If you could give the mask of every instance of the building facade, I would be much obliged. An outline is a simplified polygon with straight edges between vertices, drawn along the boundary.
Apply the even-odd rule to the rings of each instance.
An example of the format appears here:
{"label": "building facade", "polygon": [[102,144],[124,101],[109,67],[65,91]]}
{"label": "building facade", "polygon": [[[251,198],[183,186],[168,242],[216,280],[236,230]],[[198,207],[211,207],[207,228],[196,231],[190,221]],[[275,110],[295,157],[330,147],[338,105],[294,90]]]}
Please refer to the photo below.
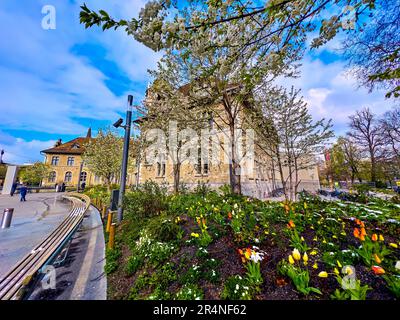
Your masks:
{"label": "building facade", "polygon": [[[230,135],[227,127],[222,105],[216,105],[208,109],[211,110],[203,120],[199,114],[198,121],[203,121],[205,125],[212,133],[210,138],[224,146],[216,153],[219,158],[218,164],[202,161],[203,157],[200,156],[201,151],[199,148],[199,157],[197,161],[185,161],[181,163],[179,183],[189,188],[193,188],[202,183],[206,184],[213,188],[217,188],[221,186],[230,184],[230,166],[226,150],[228,149],[226,142],[226,138]],[[241,189],[243,194],[261,199],[268,198],[278,189],[282,188],[282,182],[277,168],[272,159],[267,156],[256,146],[254,146],[253,162],[248,168],[246,163],[240,166],[245,169],[240,175]],[[168,185],[171,189],[174,184],[174,162],[169,154],[163,155],[159,154],[159,160],[146,161],[146,152],[142,152],[141,159],[137,171],[139,184],[149,180],[162,184]],[[320,185],[317,165],[304,170],[299,170],[298,177],[298,191],[304,190],[315,191],[319,189]],[[238,128],[244,128],[246,119],[246,107],[243,107],[237,116],[236,123]],[[156,99],[148,92],[145,100],[150,108]],[[150,128],[144,125],[144,121],[151,121],[151,118],[141,118],[136,121],[139,126]],[[289,175],[288,168],[283,167],[283,174],[286,180]],[[244,130],[241,134],[245,135]],[[203,140],[200,144],[203,146]],[[163,129],[167,131],[170,129]]]}
{"label": "building facade", "polygon": [[50,166],[51,170],[47,179],[42,182],[43,186],[48,186],[65,183],[66,186],[78,186],[85,182],[86,185],[101,183],[100,179],[90,172],[83,162],[82,157],[84,150],[84,145],[92,139],[91,134],[91,130],[89,127],[86,137],[78,137],[63,144],[60,138],[53,147],[40,152],[45,156],[44,162]]}

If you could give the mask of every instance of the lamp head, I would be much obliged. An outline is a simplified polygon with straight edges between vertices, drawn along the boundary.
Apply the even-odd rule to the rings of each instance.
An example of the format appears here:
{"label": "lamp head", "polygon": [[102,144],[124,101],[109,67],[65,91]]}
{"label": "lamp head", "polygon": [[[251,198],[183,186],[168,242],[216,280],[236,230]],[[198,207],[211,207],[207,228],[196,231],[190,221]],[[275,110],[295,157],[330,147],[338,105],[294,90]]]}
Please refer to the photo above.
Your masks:
{"label": "lamp head", "polygon": [[121,118],[117,120],[113,125],[115,128],[119,128],[122,124],[123,123],[123,119]]}

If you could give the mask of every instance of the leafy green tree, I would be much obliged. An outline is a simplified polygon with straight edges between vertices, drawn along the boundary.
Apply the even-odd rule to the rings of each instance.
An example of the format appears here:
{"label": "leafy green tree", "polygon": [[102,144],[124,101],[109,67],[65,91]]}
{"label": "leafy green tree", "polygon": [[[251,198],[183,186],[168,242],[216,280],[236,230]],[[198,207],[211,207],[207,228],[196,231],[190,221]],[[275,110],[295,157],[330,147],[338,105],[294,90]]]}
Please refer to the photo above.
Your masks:
{"label": "leafy green tree", "polygon": [[47,179],[50,172],[50,166],[41,162],[37,162],[33,164],[33,165],[22,168],[19,174],[19,178],[25,183],[29,185],[39,185],[43,179]]}
{"label": "leafy green tree", "polygon": [[335,180],[347,180],[350,176],[351,183],[355,183],[354,182],[356,178],[361,179],[359,174],[360,166],[362,158],[362,153],[352,140],[348,137],[339,137],[336,142],[333,146],[331,150],[331,162],[332,172],[334,176]]}
{"label": "leafy green tree", "polygon": [[110,190],[113,179],[119,179],[122,160],[123,140],[117,134],[109,129],[104,130],[99,130],[98,134],[95,139],[90,140],[85,146],[85,151],[82,156],[85,164],[93,174],[103,179],[103,180],[107,186],[108,190]]}

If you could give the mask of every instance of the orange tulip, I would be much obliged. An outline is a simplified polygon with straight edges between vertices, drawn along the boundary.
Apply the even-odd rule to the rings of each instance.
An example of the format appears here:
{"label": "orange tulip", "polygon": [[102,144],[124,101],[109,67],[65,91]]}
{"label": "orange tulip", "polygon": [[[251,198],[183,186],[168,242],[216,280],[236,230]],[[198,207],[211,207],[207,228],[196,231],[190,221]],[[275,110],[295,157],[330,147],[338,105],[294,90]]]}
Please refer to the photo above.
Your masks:
{"label": "orange tulip", "polygon": [[380,264],[382,262],[378,255],[376,254],[374,254],[374,259],[376,262],[376,263]]}
{"label": "orange tulip", "polygon": [[355,238],[359,238],[360,236],[360,230],[358,228],[354,228],[354,230],[353,234]]}
{"label": "orange tulip", "polygon": [[371,270],[372,268],[372,270],[375,274],[376,275],[380,275],[385,274],[385,270],[382,267],[378,266],[372,266]]}
{"label": "orange tulip", "polygon": [[250,248],[246,248],[246,251],[244,255],[245,255],[246,259],[250,260],[251,254],[251,249]]}
{"label": "orange tulip", "polygon": [[295,226],[294,222],[291,220],[290,220],[288,224],[289,229],[290,228],[294,228]]}
{"label": "orange tulip", "polygon": [[377,241],[378,239],[378,238],[377,234],[373,234],[371,238],[373,242],[374,241]]}
{"label": "orange tulip", "polygon": [[364,227],[361,227],[361,236],[366,236],[367,235]]}

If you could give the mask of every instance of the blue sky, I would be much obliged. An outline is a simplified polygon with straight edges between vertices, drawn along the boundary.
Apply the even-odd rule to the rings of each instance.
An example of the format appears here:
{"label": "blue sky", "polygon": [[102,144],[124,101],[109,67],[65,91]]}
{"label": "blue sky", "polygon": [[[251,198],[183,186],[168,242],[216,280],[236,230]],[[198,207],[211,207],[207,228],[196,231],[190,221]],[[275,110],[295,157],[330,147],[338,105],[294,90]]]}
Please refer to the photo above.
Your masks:
{"label": "blue sky", "polygon": [[[65,141],[85,134],[89,125],[95,130],[111,124],[125,112],[127,94],[133,94],[135,103],[140,103],[149,80],[147,69],[154,68],[161,55],[145,47],[125,34],[123,30],[102,32],[99,28],[85,29],[79,22],[79,7],[84,1],[64,0],[1,0],[0,5],[0,104],[0,148],[5,150],[4,162],[25,163],[43,159],[39,151],[49,147],[60,137]],[[345,133],[349,114],[367,105],[378,114],[390,109],[391,103],[384,99],[384,92],[377,91],[370,94],[364,89],[357,89],[355,80],[346,74],[346,64],[335,49],[339,44],[338,38],[321,49],[307,53],[302,62],[300,78],[284,82],[302,89],[311,112],[315,118],[333,118],[337,134]],[[115,17],[124,18],[135,17],[146,0],[124,0],[106,1],[86,0],[88,7],[94,9],[104,9]],[[41,12],[44,5],[53,5],[56,10],[56,30],[44,30],[41,25],[44,16]]]}

